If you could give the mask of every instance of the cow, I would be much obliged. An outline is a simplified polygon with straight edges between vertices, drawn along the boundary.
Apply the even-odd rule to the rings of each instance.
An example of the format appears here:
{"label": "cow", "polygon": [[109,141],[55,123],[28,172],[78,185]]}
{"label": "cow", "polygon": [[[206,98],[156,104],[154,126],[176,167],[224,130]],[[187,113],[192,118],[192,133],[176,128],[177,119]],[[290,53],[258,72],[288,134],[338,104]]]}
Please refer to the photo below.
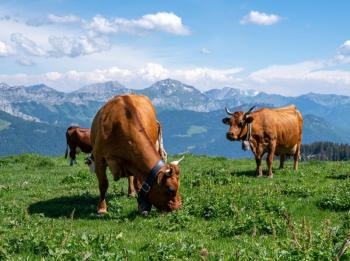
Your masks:
{"label": "cow", "polygon": [[92,148],[90,138],[90,129],[88,128],[82,128],[78,126],[71,126],[67,128],[66,135],[66,142],[67,144],[65,154],[65,158],[67,158],[68,152],[68,148],[69,150],[70,162],[70,166],[71,166],[75,163],[76,165],[76,154],[79,154],[80,152],[81,151],[85,153],[90,153],[92,152]]}
{"label": "cow", "polygon": [[97,213],[101,216],[107,212],[106,194],[108,187],[108,180],[106,174],[106,169],[108,165],[115,181],[124,176],[134,176],[134,186],[138,193],[137,201],[139,210],[142,214],[147,215],[153,205],[160,210],[167,212],[172,211],[181,207],[181,196],[179,192],[180,181],[179,178],[180,173],[179,164],[182,159],[170,163],[166,163],[162,160],[161,143],[161,134],[156,117],[156,111],[148,97],[141,95],[130,94],[126,95],[116,96],[107,102],[97,113],[93,120],[91,131],[91,141],[93,149],[96,176],[97,176],[100,194]]}
{"label": "cow", "polygon": [[262,177],[262,172],[261,163],[263,155],[267,152],[268,177],[273,178],[272,165],[274,155],[280,155],[280,167],[283,168],[285,156],[294,156],[294,170],[297,171],[298,167],[298,162],[300,155],[302,136],[303,119],[301,114],[293,104],[288,106],[279,108],[264,108],[254,111],[255,106],[246,112],[240,111],[232,112],[225,108],[226,113],[231,117],[222,119],[223,123],[230,126],[229,130],[225,137],[230,141],[242,141],[246,144],[248,143],[255,157],[257,167],[256,172],[257,177]]}

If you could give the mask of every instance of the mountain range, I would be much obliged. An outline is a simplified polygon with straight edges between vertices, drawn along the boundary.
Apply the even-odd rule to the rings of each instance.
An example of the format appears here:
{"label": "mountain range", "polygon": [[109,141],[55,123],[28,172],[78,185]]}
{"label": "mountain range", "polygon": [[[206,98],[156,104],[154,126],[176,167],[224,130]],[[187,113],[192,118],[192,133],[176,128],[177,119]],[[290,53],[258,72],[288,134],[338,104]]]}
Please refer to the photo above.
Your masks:
{"label": "mountain range", "polygon": [[[12,154],[26,152],[33,152],[57,155],[65,148],[64,131],[70,124],[77,124],[89,128],[92,119],[99,108],[109,99],[116,95],[134,93],[148,95],[157,109],[159,119],[163,124],[165,145],[170,153],[190,152],[200,154],[219,155],[231,157],[238,157],[250,155],[240,151],[239,144],[231,144],[225,138],[227,127],[221,123],[221,119],[226,116],[223,108],[227,106],[233,110],[244,110],[253,105],[260,107],[278,107],[290,104],[295,104],[304,116],[304,132],[303,139],[305,143],[323,140],[346,143],[350,143],[349,131],[350,113],[350,96],[328,95],[311,93],[296,97],[290,97],[251,90],[242,90],[235,88],[227,87],[202,92],[194,87],[172,79],[167,79],[156,82],[147,88],[137,90],[128,88],[116,81],[88,85],[69,93],[64,93],[43,84],[28,86],[10,86],[4,83],[0,83],[0,139],[12,143],[12,149],[0,142],[0,155]],[[45,151],[39,144],[46,141],[42,138],[45,134],[56,141],[47,145]],[[19,138],[17,140],[10,131],[16,129]],[[18,131],[22,125],[27,127],[26,132]],[[41,133],[42,136],[38,139],[33,133]],[[32,143],[24,146],[25,141]],[[44,128],[45,132],[36,131]],[[34,148],[23,150],[26,147]]]}

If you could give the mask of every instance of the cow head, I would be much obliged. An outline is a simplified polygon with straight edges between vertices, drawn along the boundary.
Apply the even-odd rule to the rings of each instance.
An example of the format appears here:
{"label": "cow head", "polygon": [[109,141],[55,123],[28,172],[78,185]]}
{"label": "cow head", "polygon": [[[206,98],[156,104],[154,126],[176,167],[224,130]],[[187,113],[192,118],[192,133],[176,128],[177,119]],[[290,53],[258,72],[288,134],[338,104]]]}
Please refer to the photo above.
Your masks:
{"label": "cow head", "polygon": [[248,130],[248,124],[252,123],[254,119],[252,114],[251,113],[255,106],[253,106],[249,111],[245,112],[241,111],[231,112],[226,108],[225,109],[226,113],[231,116],[227,118],[222,119],[223,123],[230,126],[229,130],[226,135],[226,138],[231,141],[239,140],[243,140],[247,134]]}
{"label": "cow head", "polygon": [[155,183],[152,187],[148,195],[148,201],[158,209],[162,211],[170,212],[177,209],[181,207],[181,196],[179,192],[180,181],[179,178],[180,172],[179,163],[183,160],[184,156],[180,160],[174,161],[169,164],[167,164],[160,169],[157,175],[157,179]]}
{"label": "cow head", "polygon": [[94,159],[92,154],[84,159],[84,163],[89,167],[91,173],[95,173],[95,164]]}

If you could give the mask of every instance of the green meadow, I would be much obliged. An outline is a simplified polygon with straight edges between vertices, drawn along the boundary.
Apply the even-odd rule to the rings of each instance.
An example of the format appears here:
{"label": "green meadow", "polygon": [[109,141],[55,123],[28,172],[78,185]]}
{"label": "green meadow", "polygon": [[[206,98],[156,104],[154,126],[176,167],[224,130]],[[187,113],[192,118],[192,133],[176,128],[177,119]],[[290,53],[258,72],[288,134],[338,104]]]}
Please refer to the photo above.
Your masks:
{"label": "green meadow", "polygon": [[[251,160],[229,160],[225,158],[187,155],[181,166],[181,192],[184,206],[178,211],[166,214],[153,209],[146,218],[138,214],[136,200],[127,196],[127,179],[122,179],[115,183],[109,174],[110,185],[108,191],[108,214],[101,217],[96,215],[98,196],[97,179],[83,163],[83,156],[78,157],[78,165],[70,167],[64,157],[46,157],[34,155],[21,155],[0,158],[0,260],[267,260],[334,260],[344,241],[348,237],[350,226],[350,162],[326,162],[314,161],[301,163],[298,174],[292,171],[292,162],[287,162],[285,170],[278,170],[278,162],[275,160],[274,179],[255,178],[255,162]],[[345,253],[341,259],[350,261],[350,254]]]}

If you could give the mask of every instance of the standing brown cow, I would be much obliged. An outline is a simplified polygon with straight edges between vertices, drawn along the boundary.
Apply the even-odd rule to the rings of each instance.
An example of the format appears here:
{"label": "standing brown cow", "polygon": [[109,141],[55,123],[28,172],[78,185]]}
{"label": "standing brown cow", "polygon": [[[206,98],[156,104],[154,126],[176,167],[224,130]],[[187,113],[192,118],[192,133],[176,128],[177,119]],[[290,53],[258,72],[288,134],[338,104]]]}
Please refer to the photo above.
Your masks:
{"label": "standing brown cow", "polygon": [[65,153],[65,158],[67,158],[68,153],[68,149],[69,147],[70,165],[71,167],[75,162],[76,164],[76,154],[77,154],[81,151],[85,153],[90,153],[92,152],[92,148],[90,138],[90,129],[88,128],[82,128],[78,126],[71,126],[67,129],[66,134],[66,139],[67,145]]}
{"label": "standing brown cow", "polygon": [[226,135],[227,139],[231,141],[239,140],[248,142],[254,154],[257,166],[256,173],[258,177],[262,176],[261,162],[263,155],[267,152],[268,177],[273,178],[272,166],[274,154],[281,156],[281,163],[280,167],[283,167],[285,156],[294,155],[294,170],[297,170],[301,147],[303,119],[301,114],[294,105],[284,107],[272,109],[267,108],[263,108],[253,112],[254,106],[247,112],[239,111],[232,113],[226,108],[226,112],[232,117],[223,119],[223,123],[229,125],[230,128]]}
{"label": "standing brown cow", "polygon": [[106,174],[106,167],[109,167],[115,180],[123,176],[135,176],[134,185],[138,192],[138,200],[139,210],[146,215],[153,205],[162,211],[171,211],[181,206],[181,199],[179,191],[179,169],[178,165],[179,161],[168,164],[164,163],[160,155],[160,134],[155,110],[149,99],[145,96],[139,95],[124,95],[115,97],[106,103],[97,113],[92,123],[91,138],[95,163],[95,169],[99,185],[100,197],[98,207],[98,213],[102,214],[107,212],[106,193],[108,186],[108,182]]}

